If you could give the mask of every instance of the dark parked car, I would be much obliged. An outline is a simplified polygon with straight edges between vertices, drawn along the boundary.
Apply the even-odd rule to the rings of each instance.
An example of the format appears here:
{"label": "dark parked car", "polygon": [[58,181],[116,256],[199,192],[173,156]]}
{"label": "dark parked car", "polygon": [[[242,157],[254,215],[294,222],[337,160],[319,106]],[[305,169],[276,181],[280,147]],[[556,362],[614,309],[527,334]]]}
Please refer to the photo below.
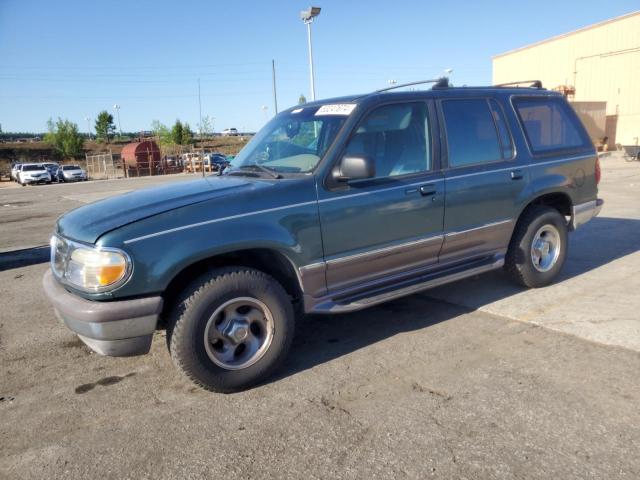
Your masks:
{"label": "dark parked car", "polygon": [[45,162],[41,164],[46,168],[53,180],[54,175],[58,168],[59,168],[59,164],[54,162]]}
{"label": "dark parked car", "polygon": [[209,157],[208,161],[212,163],[213,171],[218,171],[223,170],[229,166],[230,162],[224,154],[216,153],[212,153]]}
{"label": "dark parked car", "polygon": [[199,386],[227,393],[259,383],[284,361],[293,337],[296,310],[328,314],[350,312],[501,267],[518,284],[534,288],[548,285],[557,277],[567,259],[568,233],[597,215],[603,203],[596,195],[600,172],[596,151],[583,125],[562,95],[536,86],[529,88],[494,87],[452,88],[442,81],[429,91],[378,92],[298,105],[275,116],[239,154],[226,174],[132,192],[73,210],[59,219],[52,240],[52,264],[43,281],[46,293],[65,324],[96,352],[116,356],[148,353],[155,329],[166,324],[169,349],[177,368]]}

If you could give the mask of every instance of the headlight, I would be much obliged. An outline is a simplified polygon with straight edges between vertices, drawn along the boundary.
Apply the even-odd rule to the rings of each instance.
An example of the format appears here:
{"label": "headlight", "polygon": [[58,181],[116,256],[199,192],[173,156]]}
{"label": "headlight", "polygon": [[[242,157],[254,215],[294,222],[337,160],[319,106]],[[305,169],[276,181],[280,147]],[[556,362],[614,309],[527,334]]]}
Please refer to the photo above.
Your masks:
{"label": "headlight", "polygon": [[113,289],[123,284],[128,278],[131,272],[131,262],[128,255],[123,251],[115,248],[97,247],[81,244],[54,235],[51,240],[51,267],[56,277],[61,281],[81,290],[89,292],[101,292]]}

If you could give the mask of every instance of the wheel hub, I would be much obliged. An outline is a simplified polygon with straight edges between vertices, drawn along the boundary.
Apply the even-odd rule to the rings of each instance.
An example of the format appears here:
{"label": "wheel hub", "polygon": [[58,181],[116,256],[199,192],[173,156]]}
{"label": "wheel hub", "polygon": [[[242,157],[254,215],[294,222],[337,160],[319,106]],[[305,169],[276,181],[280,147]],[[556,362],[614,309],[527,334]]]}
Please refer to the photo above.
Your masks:
{"label": "wheel hub", "polygon": [[249,322],[245,319],[234,319],[222,333],[232,342],[237,344],[241,342],[247,338],[249,330]]}
{"label": "wheel hub", "polygon": [[534,268],[541,272],[545,272],[551,270],[556,263],[561,251],[561,245],[560,234],[554,225],[544,225],[535,234],[532,242],[531,251],[531,257]]}
{"label": "wheel hub", "polygon": [[219,306],[210,317],[205,328],[204,339],[206,352],[210,359],[217,365],[223,368],[231,370],[246,368],[254,364],[263,356],[270,346],[273,336],[274,324],[273,317],[269,309],[263,302],[251,297],[239,297],[228,301]]}

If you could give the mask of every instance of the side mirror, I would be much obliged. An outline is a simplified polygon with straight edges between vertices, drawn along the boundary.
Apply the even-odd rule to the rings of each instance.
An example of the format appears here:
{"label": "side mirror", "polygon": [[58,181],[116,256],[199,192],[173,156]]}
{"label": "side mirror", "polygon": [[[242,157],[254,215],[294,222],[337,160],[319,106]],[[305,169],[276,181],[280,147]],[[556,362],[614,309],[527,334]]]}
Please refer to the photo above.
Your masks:
{"label": "side mirror", "polygon": [[375,163],[373,159],[365,155],[349,155],[343,157],[342,160],[334,172],[334,176],[335,180],[342,182],[371,178],[375,177]]}

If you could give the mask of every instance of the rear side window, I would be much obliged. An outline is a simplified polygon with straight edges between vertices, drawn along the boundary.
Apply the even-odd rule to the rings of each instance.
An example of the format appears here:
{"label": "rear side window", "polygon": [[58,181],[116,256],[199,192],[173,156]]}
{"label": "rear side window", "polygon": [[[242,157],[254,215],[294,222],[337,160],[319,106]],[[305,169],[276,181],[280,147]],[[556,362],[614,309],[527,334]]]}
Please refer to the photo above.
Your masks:
{"label": "rear side window", "polygon": [[502,160],[501,146],[493,116],[486,99],[453,99],[442,101],[442,109],[446,130],[448,150],[449,166],[455,167],[493,162]]}
{"label": "rear side window", "polygon": [[576,115],[567,103],[559,98],[537,97],[514,98],[514,105],[531,149],[534,154],[550,154],[565,151],[586,149],[591,147],[590,141],[583,132]]}

